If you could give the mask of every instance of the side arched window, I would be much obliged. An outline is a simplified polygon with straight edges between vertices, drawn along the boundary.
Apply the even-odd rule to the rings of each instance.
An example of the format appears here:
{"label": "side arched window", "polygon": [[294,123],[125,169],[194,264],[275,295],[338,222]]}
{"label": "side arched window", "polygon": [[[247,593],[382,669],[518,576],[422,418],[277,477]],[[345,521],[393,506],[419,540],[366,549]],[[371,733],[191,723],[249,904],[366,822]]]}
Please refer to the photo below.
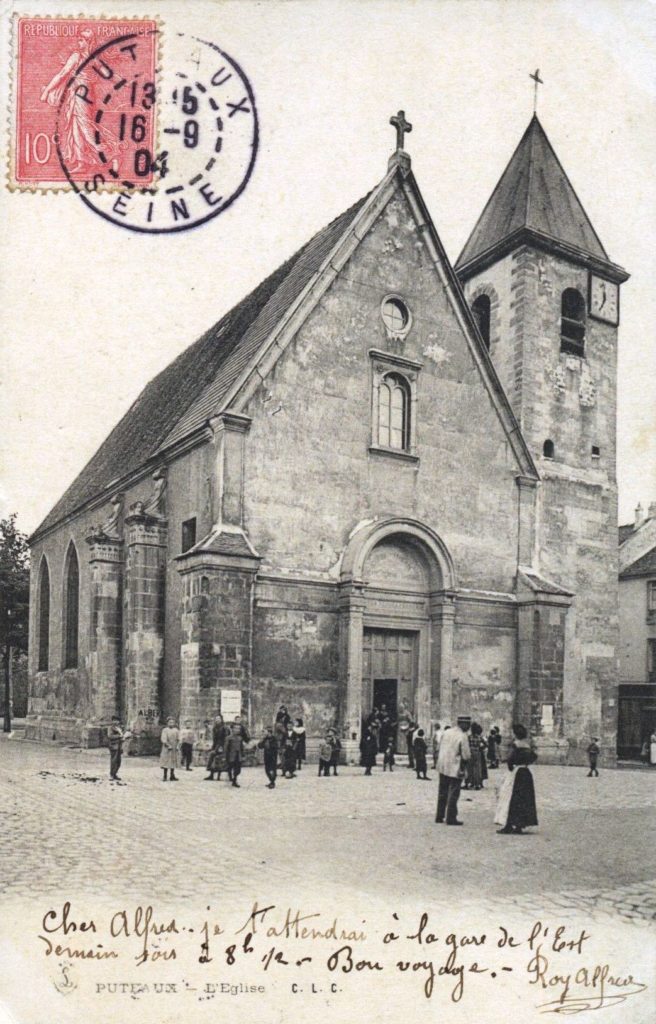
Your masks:
{"label": "side arched window", "polygon": [[489,296],[485,294],[480,294],[474,301],[472,305],[472,311],[476,319],[483,341],[489,351],[490,345],[491,306],[491,301]]}
{"label": "side arched window", "polygon": [[64,669],[77,668],[78,664],[79,605],[79,567],[77,555],[74,545],[71,543],[67,552],[64,576],[64,614],[63,618],[64,632]]}
{"label": "side arched window", "polygon": [[562,292],[561,301],[561,351],[569,352],[578,355],[583,355],[584,351],[586,324],[586,306],[584,297],[577,289],[569,288]]}
{"label": "side arched window", "polygon": [[47,671],[49,667],[49,643],[50,621],[50,581],[48,565],[45,557],[42,558],[39,572],[38,591],[38,671]]}
{"label": "side arched window", "polygon": [[543,457],[550,459],[555,459],[555,448],[554,443],[551,439],[544,440],[543,449]]}
{"label": "side arched window", "polygon": [[378,425],[378,443],[382,446],[406,452],[410,446],[410,389],[408,381],[400,374],[388,372],[380,383],[379,392]]}

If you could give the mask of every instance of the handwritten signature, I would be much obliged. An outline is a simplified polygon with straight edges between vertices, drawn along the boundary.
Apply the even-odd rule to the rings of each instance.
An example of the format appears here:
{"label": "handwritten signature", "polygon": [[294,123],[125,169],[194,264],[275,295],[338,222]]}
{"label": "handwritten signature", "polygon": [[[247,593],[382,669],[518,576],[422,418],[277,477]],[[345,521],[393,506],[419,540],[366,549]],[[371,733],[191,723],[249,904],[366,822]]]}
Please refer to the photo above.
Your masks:
{"label": "handwritten signature", "polygon": [[531,977],[530,985],[539,985],[543,991],[554,990],[560,992],[557,998],[538,1005],[542,1013],[574,1014],[586,1011],[602,1009],[624,1003],[629,997],[643,992],[648,986],[637,981],[630,975],[611,974],[610,964],[599,964],[579,967],[575,972],[567,973],[551,972],[548,958],[541,952],[542,948],[539,944],[534,955],[527,965],[527,971]]}
{"label": "handwritten signature", "polygon": [[584,993],[569,996],[564,999],[560,998],[544,1004],[539,1004],[538,1008],[544,1013],[551,1013],[574,1014],[586,1011],[603,1009],[623,1003],[631,996],[639,994],[647,988],[646,984],[626,981],[628,986],[622,992],[611,994],[605,993],[596,995]]}

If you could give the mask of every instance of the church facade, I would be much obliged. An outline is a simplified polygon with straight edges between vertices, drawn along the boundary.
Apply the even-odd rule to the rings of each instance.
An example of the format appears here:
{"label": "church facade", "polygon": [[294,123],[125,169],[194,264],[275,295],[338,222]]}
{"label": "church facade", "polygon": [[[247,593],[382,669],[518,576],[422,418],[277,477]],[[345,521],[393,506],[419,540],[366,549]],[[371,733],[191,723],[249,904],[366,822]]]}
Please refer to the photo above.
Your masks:
{"label": "church facade", "polygon": [[138,728],[143,751],[155,748],[161,720],[169,715],[202,726],[235,691],[252,731],[260,732],[282,702],[305,721],[311,757],[328,725],[338,727],[348,758],[356,756],[363,716],[376,704],[413,717],[426,729],[464,713],[508,736],[512,720],[526,722],[544,760],[581,762],[591,735],[600,736],[607,764],[616,757],[618,671],[617,495],[615,473],[616,358],[620,284],[629,276],[606,255],[538,120],[533,118],[454,268],[448,260],[403,149],[399,145],[380,184],[319,233],[150,383],[32,537],[29,737],[100,744],[112,713]]}

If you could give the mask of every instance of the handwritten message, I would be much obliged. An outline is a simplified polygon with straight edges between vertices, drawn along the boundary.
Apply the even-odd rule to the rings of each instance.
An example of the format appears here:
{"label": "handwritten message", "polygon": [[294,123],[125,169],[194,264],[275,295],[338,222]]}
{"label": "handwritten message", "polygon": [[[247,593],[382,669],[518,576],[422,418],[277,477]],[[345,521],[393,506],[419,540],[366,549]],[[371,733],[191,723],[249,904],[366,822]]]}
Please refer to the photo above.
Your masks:
{"label": "handwritten message", "polygon": [[[452,929],[442,915],[423,910],[415,917],[391,911],[387,922],[372,928],[365,919],[350,921],[314,910],[255,903],[241,914],[225,916],[208,905],[203,916],[186,920],[165,915],[151,904],[123,907],[93,917],[67,901],[44,911],[37,939],[45,958],[56,960],[60,973],[55,983],[62,993],[75,987],[74,968],[82,963],[119,964],[127,970],[122,981],[93,970],[94,994],[105,999],[116,996],[185,995],[202,1000],[224,995],[256,995],[266,992],[267,977],[282,981],[292,994],[313,993],[336,996],[355,984],[380,985],[383,978],[408,985],[423,1002],[437,998],[456,1005],[468,999],[475,991],[514,976],[532,997],[533,1005],[543,1013],[575,1013],[619,1005],[648,987],[630,972],[595,957],[593,935],[586,928],[556,921],[534,920],[520,930],[507,923],[492,923],[483,932]],[[166,978],[146,976],[154,964],[167,965]],[[182,976],[192,963],[195,969],[193,985]]]}

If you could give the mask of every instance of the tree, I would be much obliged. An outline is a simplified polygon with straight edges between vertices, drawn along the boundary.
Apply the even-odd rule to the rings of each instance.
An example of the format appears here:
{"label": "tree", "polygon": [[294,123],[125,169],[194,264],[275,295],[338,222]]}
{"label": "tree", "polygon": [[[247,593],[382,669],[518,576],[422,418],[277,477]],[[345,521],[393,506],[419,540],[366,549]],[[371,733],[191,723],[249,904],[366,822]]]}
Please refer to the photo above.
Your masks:
{"label": "tree", "polygon": [[0,520],[0,643],[4,670],[5,690],[5,698],[4,731],[11,731],[10,683],[11,659],[15,652],[27,652],[28,640],[29,585],[29,550],[26,536],[16,527],[16,514],[14,513],[7,518]]}

